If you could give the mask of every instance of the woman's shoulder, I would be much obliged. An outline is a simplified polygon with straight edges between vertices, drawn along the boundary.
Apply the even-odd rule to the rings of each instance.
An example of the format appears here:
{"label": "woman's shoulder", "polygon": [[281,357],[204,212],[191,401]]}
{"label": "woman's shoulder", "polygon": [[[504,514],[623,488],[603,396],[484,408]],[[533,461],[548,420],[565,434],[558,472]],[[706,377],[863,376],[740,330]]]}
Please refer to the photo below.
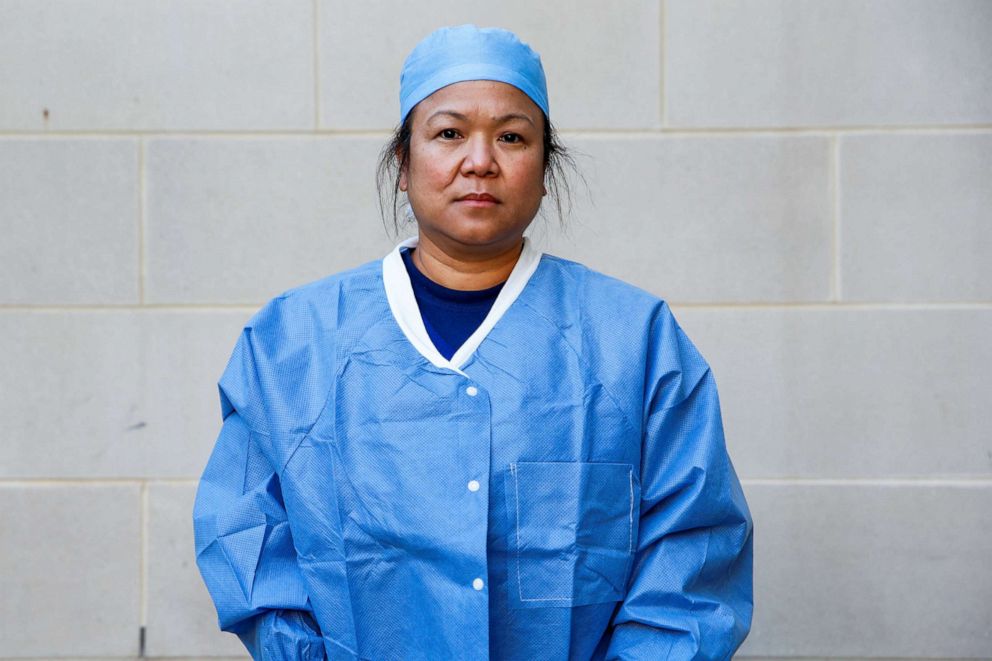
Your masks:
{"label": "woman's shoulder", "polygon": [[596,308],[606,311],[616,311],[620,318],[629,320],[633,317],[671,316],[671,311],[665,299],[643,288],[579,262],[558,256],[544,253],[542,260],[546,263],[551,274],[551,279],[556,281],[565,296],[574,300],[575,304],[587,308]]}
{"label": "woman's shoulder", "polygon": [[353,289],[365,289],[375,287],[381,282],[381,260],[372,260],[357,266],[330,274],[316,280],[295,286],[282,292],[270,300],[267,305],[299,305],[323,300],[340,292],[346,292]]}
{"label": "woman's shoulder", "polygon": [[685,395],[710,367],[680,326],[666,300],[642,288],[574,261],[545,254],[549,270],[550,290],[558,289],[562,300],[572,302],[562,304],[564,310],[581,330],[584,353],[593,362],[607,364],[624,364],[624,373],[637,371],[629,369],[631,359],[648,370],[647,381],[665,381],[679,386],[667,388],[666,393],[675,399]]}
{"label": "woman's shoulder", "polygon": [[353,307],[358,309],[374,300],[369,294],[381,291],[381,260],[373,260],[352,268],[334,273],[313,281],[290,288],[272,298],[256,311],[245,327],[274,333],[283,339],[291,336],[305,337],[307,333],[299,334],[308,327],[327,330],[337,327],[344,313]]}
{"label": "woman's shoulder", "polygon": [[[360,308],[361,290],[375,287],[376,276],[375,261],[290,289],[273,298],[254,314],[244,326],[228,364],[220,380],[223,411],[237,409],[253,429],[266,434],[277,435],[296,425],[315,420],[323,405],[324,398],[330,387],[342,334],[338,332],[341,320],[347,318],[349,307]],[[366,307],[375,305],[366,300]]]}

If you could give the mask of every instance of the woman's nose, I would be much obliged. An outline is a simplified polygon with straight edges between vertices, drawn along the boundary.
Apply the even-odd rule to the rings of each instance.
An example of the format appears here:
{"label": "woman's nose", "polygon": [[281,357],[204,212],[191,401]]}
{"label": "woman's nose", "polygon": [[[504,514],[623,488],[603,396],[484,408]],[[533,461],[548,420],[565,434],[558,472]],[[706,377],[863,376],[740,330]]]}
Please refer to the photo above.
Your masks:
{"label": "woman's nose", "polygon": [[480,136],[472,136],[466,143],[466,153],[461,166],[462,175],[473,174],[477,176],[492,176],[499,172],[494,146],[487,138]]}

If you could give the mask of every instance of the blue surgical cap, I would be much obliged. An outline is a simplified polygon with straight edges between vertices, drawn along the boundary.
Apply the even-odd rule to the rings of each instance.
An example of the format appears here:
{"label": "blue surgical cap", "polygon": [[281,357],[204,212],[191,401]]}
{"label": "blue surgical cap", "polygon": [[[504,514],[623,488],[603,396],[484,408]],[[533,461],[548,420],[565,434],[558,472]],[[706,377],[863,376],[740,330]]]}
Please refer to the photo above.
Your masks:
{"label": "blue surgical cap", "polygon": [[458,82],[472,80],[491,80],[511,84],[525,93],[549,116],[549,109],[546,80],[539,54],[522,42],[510,31],[498,28],[481,28],[468,24],[455,27],[445,27],[434,31],[419,43],[405,60],[401,75],[400,92],[400,121],[401,125],[415,105],[442,87]]}

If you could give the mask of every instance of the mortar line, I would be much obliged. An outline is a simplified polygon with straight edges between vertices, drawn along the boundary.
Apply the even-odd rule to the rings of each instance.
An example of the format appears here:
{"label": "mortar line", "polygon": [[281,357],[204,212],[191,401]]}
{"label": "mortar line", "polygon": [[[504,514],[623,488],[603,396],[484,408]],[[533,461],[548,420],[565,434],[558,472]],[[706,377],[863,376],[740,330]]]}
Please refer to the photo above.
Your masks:
{"label": "mortar line", "polygon": [[831,173],[832,185],[831,189],[832,199],[832,263],[831,300],[838,302],[842,301],[841,259],[840,190],[840,138],[836,135],[831,138]]}
{"label": "mortar line", "polygon": [[58,478],[46,477],[42,478],[0,478],[0,487],[86,487],[101,486],[112,487],[123,486],[142,487],[148,485],[190,486],[198,484],[198,480],[194,478],[132,478],[88,477]]}
{"label": "mortar line", "polygon": [[215,138],[224,139],[241,138],[247,140],[259,138],[307,138],[315,135],[322,136],[371,137],[381,138],[391,135],[388,129],[377,130],[373,129],[334,129],[328,128],[317,131],[312,128],[304,129],[264,129],[250,130],[236,129],[228,130],[206,129],[168,129],[146,130],[106,129],[90,131],[86,130],[40,131],[20,131],[0,130],[0,140],[7,139],[72,138],[97,140],[101,139],[146,138]]}
{"label": "mortar line", "polygon": [[[74,656],[60,657],[38,657],[2,657],[4,661],[38,661],[55,658],[67,661],[140,661],[142,657],[134,656],[111,656],[101,655],[97,657]],[[243,656],[198,656],[143,657],[147,661],[194,661],[202,659],[209,659],[209,661],[244,661],[251,657]],[[932,660],[924,658],[905,659],[905,661],[932,661]],[[904,660],[874,659],[871,661],[902,661]],[[955,660],[935,660],[939,661],[957,661]]]}
{"label": "mortar line", "polygon": [[147,627],[148,593],[147,577],[148,571],[148,556],[149,546],[148,542],[149,526],[149,486],[147,481],[143,481],[141,489],[141,541],[140,572],[140,618],[139,623],[141,627]]}
{"label": "mortar line", "polygon": [[[958,125],[823,125],[751,127],[743,126],[715,127],[700,127],[668,126],[658,129],[642,128],[564,127],[559,130],[563,136],[629,135],[635,137],[656,135],[687,136],[759,135],[890,134],[928,134],[945,135],[968,134],[992,132],[992,124],[962,124]],[[170,129],[144,130],[122,129],[40,131],[0,130],[0,139],[49,138],[79,137],[96,139],[122,137],[231,138],[256,139],[260,138],[334,136],[387,138],[392,134],[388,128],[377,130],[361,129],[323,128],[316,131],[312,129],[261,129],[252,131],[204,129]]]}
{"label": "mortar line", "polygon": [[891,487],[918,487],[922,488],[937,487],[968,488],[992,488],[992,476],[985,477],[937,478],[920,477],[884,478],[740,478],[743,486],[802,486],[815,487],[820,486],[837,487],[866,486]]}
{"label": "mortar line", "polygon": [[0,312],[109,312],[153,310],[160,311],[234,311],[253,312],[263,305],[264,300],[257,303],[243,304],[173,304],[163,303],[131,304],[90,304],[68,305],[26,304],[0,304]]}
{"label": "mortar line", "polygon": [[605,139],[614,138],[666,138],[717,137],[732,138],[777,137],[826,137],[850,135],[898,135],[917,136],[924,135],[947,136],[961,136],[984,135],[992,132],[992,126],[968,129],[957,127],[938,128],[934,127],[909,128],[905,129],[890,127],[881,128],[831,127],[776,127],[760,128],[738,127],[716,128],[698,128],[669,125],[660,129],[640,128],[588,128],[572,127],[560,129],[560,133],[566,137],[599,138]]}
{"label": "mortar line", "polygon": [[139,146],[138,161],[138,279],[139,296],[139,305],[144,305],[146,300],[147,258],[145,218],[147,207],[146,195],[145,146],[145,138],[141,137],[138,142]]}
{"label": "mortar line", "polygon": [[701,309],[717,309],[736,310],[740,309],[769,310],[803,310],[870,311],[915,311],[992,310],[992,302],[853,302],[847,301],[834,303],[829,301],[809,302],[777,303],[755,302],[682,302],[675,300],[666,300],[672,308]]}
{"label": "mortar line", "polygon": [[314,131],[320,131],[320,105],[321,101],[320,76],[319,15],[319,0],[312,0],[312,10],[313,27],[312,32],[314,60]]}
{"label": "mortar line", "polygon": [[667,73],[668,50],[667,37],[667,0],[660,0],[659,19],[659,47],[660,69],[660,96],[661,126],[663,129],[668,127],[668,117],[667,100],[668,96],[666,87],[668,78]]}

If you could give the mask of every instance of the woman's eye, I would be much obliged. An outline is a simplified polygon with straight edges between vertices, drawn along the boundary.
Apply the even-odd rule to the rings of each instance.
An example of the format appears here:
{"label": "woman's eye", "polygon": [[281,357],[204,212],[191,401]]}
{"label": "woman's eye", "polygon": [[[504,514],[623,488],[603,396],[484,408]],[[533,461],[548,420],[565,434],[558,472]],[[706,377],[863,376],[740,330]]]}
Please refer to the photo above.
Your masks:
{"label": "woman's eye", "polygon": [[521,135],[514,133],[507,133],[502,136],[502,139],[506,142],[513,144],[519,143],[522,139]]}
{"label": "woman's eye", "polygon": [[457,137],[457,132],[453,129],[444,129],[439,134],[441,138],[448,139],[453,139]]}

